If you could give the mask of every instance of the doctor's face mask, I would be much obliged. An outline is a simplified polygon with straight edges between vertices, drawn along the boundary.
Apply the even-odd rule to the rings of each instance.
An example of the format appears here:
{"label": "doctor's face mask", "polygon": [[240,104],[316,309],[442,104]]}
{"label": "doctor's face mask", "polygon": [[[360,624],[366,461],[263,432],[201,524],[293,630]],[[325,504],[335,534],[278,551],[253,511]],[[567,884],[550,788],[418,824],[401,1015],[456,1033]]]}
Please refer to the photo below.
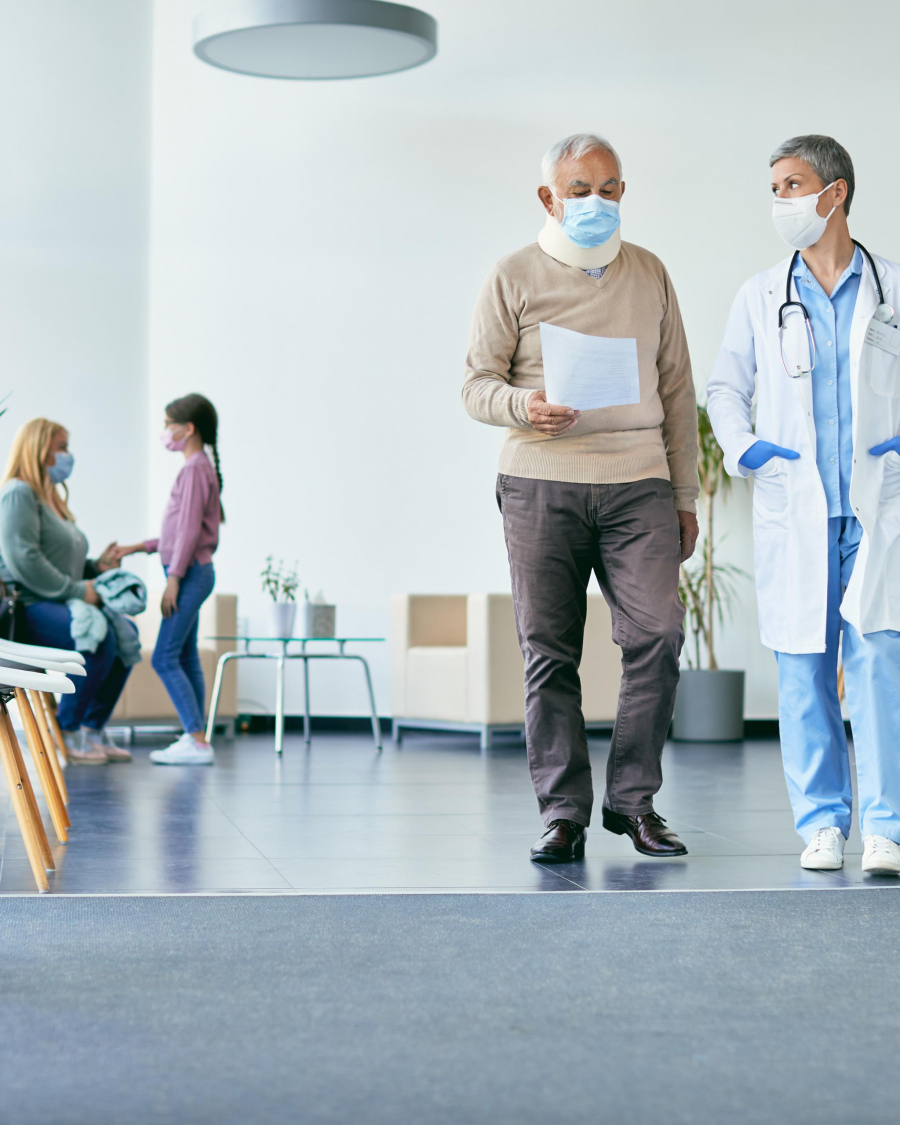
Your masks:
{"label": "doctor's face mask", "polygon": [[837,181],[833,181],[817,192],[808,189],[817,182],[821,182],[804,161],[786,159],[773,166],[773,189],[787,194],[777,194],[773,200],[773,220],[776,230],[788,245],[797,250],[803,250],[815,244],[822,236],[837,205],[833,206],[827,215],[819,215],[817,206],[819,198],[833,187]]}

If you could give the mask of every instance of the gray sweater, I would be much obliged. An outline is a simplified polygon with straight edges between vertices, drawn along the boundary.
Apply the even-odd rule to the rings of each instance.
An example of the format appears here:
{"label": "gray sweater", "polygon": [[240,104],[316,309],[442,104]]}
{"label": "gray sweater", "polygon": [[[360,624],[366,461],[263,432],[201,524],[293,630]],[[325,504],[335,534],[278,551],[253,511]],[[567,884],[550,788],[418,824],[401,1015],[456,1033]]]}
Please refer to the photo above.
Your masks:
{"label": "gray sweater", "polygon": [[5,582],[15,582],[20,586],[22,603],[27,604],[42,600],[60,602],[73,598],[83,598],[86,590],[85,578],[93,569],[87,562],[88,540],[75,524],[58,516],[49,506],[40,502],[33,489],[22,480],[10,480],[0,490],[0,578]]}

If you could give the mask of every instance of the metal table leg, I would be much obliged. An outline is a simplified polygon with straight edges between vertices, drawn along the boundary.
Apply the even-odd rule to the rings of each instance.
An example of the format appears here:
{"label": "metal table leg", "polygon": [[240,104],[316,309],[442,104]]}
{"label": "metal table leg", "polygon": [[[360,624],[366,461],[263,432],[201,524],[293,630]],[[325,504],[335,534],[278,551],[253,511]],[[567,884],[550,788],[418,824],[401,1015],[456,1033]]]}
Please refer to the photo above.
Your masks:
{"label": "metal table leg", "polygon": [[382,737],[379,719],[369,667],[365,658],[359,655],[351,654],[345,654],[344,659],[356,660],[360,662],[364,670],[370,705],[371,722],[376,749],[380,752],[382,748]]}
{"label": "metal table leg", "polygon": [[285,656],[283,652],[277,657],[276,678],[276,703],[275,726],[275,753],[281,755],[283,751],[284,731],[284,711],[285,707],[284,692],[284,680]]}
{"label": "metal table leg", "polygon": [[309,670],[309,658],[303,655],[304,679],[304,738],[306,746],[309,747],[311,743],[310,697]]}
{"label": "metal table leg", "polygon": [[369,699],[371,722],[376,749],[380,752],[382,748],[382,735],[369,665],[365,658],[357,654],[347,654],[344,649],[346,641],[340,641],[338,654],[311,653],[307,651],[305,641],[301,641],[303,648],[300,653],[288,652],[288,642],[282,642],[282,650],[279,654],[250,652],[245,649],[223,654],[218,660],[206,732],[207,741],[212,741],[225,668],[229,660],[246,659],[276,660],[275,746],[276,754],[283,755],[285,720],[285,665],[288,660],[302,660],[304,668],[304,739],[307,746],[311,745],[311,708],[309,674],[309,661],[314,659],[337,660],[356,660],[362,664]]}
{"label": "metal table leg", "polygon": [[222,655],[217,663],[217,668],[206,731],[206,741],[211,743],[214,733],[215,721],[225,666],[229,660],[236,659],[247,654],[236,652],[230,652]]}

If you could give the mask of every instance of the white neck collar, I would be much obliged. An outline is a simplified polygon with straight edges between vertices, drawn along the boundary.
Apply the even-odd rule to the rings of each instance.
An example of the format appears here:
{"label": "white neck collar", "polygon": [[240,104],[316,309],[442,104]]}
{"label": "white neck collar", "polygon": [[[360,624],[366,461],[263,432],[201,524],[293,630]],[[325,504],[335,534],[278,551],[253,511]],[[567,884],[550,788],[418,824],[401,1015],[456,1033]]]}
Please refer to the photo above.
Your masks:
{"label": "white neck collar", "polygon": [[566,236],[557,220],[548,213],[545,224],[538,236],[538,243],[543,251],[561,263],[584,270],[599,268],[610,264],[618,254],[621,246],[621,237],[618,228],[605,243],[597,247],[587,248],[578,247]]}

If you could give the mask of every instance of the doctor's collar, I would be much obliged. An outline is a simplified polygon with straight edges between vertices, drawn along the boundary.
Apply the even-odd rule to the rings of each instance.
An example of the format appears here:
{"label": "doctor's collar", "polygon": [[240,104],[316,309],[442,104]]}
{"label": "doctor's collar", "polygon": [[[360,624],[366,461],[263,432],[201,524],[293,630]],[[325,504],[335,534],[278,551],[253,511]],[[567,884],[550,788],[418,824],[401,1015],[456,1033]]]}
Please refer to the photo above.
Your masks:
{"label": "doctor's collar", "polygon": [[[850,263],[842,275],[842,278],[848,274],[862,273],[863,256],[859,246],[855,246],[853,256]],[[793,272],[794,277],[808,275],[812,276],[812,272],[800,253],[797,257]]]}

